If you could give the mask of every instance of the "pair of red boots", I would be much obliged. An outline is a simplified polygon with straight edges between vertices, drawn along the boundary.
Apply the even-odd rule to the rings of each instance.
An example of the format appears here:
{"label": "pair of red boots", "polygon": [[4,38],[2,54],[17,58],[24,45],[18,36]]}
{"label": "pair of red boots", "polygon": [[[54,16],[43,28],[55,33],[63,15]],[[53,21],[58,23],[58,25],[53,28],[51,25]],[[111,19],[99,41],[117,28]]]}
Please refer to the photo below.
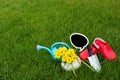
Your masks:
{"label": "pair of red boots", "polygon": [[[116,53],[114,51],[107,42],[100,38],[95,38],[93,42],[93,45],[91,47],[94,54],[96,54],[101,53],[104,58],[111,61],[111,60],[115,60],[116,58]],[[85,50],[84,51],[80,53],[80,59],[83,60],[87,60],[89,56],[89,53],[87,49]]]}

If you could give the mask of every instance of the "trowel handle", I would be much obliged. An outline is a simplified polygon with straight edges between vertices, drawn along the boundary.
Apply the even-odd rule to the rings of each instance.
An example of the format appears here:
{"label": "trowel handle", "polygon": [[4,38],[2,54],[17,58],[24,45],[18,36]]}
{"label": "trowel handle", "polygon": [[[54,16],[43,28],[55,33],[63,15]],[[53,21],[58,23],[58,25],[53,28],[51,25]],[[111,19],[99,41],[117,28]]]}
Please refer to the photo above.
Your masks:
{"label": "trowel handle", "polygon": [[87,48],[90,56],[94,55],[93,54],[92,50],[89,44],[87,47]]}

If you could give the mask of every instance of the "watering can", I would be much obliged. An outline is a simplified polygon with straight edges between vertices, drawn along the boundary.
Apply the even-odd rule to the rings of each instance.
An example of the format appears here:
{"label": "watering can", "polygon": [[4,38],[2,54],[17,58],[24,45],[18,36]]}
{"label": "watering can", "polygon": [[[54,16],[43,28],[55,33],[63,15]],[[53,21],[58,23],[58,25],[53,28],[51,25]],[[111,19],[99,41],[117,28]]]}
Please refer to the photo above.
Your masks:
{"label": "watering can", "polygon": [[68,49],[71,47],[67,44],[63,42],[57,42],[51,45],[51,49],[47,47],[43,46],[37,45],[37,50],[39,51],[43,49],[43,50],[47,50],[50,54],[53,59],[56,60],[55,55],[55,51],[59,49],[61,47],[66,47]]}

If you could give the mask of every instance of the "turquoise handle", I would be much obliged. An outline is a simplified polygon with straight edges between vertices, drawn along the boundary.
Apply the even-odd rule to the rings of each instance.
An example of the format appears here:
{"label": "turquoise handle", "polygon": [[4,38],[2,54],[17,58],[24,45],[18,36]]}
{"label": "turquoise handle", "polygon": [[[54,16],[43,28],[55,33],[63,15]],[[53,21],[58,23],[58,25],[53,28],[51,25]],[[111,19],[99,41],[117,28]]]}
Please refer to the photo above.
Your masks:
{"label": "turquoise handle", "polygon": [[51,45],[51,49],[55,48],[53,47],[58,47],[58,44],[60,46],[61,44],[61,47],[64,46],[68,48],[69,50],[70,46],[69,45],[63,42],[57,42]]}

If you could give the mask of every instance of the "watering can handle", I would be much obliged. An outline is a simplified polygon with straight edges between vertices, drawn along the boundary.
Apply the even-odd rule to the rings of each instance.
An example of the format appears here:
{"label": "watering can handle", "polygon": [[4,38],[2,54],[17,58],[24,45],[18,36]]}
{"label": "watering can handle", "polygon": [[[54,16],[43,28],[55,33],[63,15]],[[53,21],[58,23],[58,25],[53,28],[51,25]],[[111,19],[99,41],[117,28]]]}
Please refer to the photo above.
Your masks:
{"label": "watering can handle", "polygon": [[52,49],[57,45],[62,45],[68,48],[69,48],[71,47],[67,44],[63,42],[57,42],[51,45],[51,49]]}

